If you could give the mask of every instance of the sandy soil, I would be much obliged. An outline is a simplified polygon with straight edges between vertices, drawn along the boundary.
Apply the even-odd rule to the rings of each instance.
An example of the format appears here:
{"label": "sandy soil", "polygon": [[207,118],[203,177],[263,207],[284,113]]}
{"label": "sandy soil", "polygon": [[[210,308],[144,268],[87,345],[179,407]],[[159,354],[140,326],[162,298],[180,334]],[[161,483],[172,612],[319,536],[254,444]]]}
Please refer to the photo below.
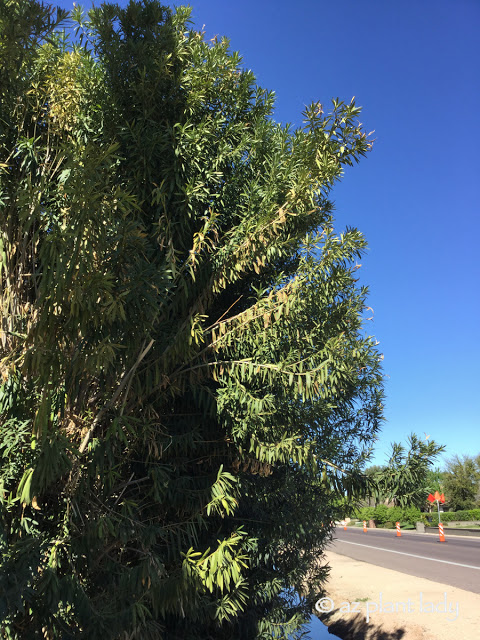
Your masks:
{"label": "sandy soil", "polygon": [[358,561],[329,551],[325,555],[331,570],[325,596],[330,600],[319,601],[316,606],[327,612],[318,615],[324,623],[329,626],[329,631],[345,640],[476,640],[480,638],[480,595],[446,585]]}

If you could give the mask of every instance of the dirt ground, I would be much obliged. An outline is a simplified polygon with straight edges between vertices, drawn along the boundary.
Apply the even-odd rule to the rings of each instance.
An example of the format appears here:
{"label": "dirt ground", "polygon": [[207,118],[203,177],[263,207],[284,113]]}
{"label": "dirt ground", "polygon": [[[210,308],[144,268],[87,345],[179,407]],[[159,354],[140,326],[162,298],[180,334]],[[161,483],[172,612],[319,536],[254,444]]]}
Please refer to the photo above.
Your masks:
{"label": "dirt ground", "polygon": [[467,591],[358,561],[332,552],[327,552],[326,559],[331,568],[330,576],[326,589],[326,600],[317,602],[317,608],[325,611],[318,616],[329,627],[329,631],[345,640],[476,640],[480,638],[480,595]]}

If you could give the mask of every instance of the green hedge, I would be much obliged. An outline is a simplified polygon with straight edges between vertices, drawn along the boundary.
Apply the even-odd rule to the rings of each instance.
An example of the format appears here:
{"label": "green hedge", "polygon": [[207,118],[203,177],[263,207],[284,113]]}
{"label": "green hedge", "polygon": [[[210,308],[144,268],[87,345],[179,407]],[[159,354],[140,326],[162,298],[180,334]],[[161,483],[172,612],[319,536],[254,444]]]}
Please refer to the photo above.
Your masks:
{"label": "green hedge", "polygon": [[359,519],[360,520],[366,520],[367,522],[371,519],[374,519],[375,509],[374,507],[363,507],[357,511],[356,515]]}
{"label": "green hedge", "polygon": [[[453,512],[445,512],[441,513],[441,519],[442,523],[446,523],[454,521],[469,521],[480,520],[480,509],[473,509],[469,510],[464,510]],[[438,526],[438,512],[433,512],[430,514],[422,514],[432,520],[428,523],[432,526]]]}
{"label": "green hedge", "polygon": [[373,518],[378,526],[383,526],[388,520],[392,520],[391,516],[389,516],[390,508],[385,505],[378,505],[374,510]]}
{"label": "green hedge", "polygon": [[404,509],[404,518],[408,523],[410,525],[414,526],[418,522],[423,521],[422,516],[422,512],[417,508],[409,507]]}
{"label": "green hedge", "polygon": [[[420,521],[433,526],[438,526],[438,512],[432,512],[431,514],[423,513],[418,509],[413,507],[388,507],[382,504],[375,507],[363,507],[356,512],[356,517],[363,521],[374,520],[377,526],[385,527],[387,522],[395,524],[398,521],[410,525],[415,525],[415,523]],[[467,521],[480,520],[480,509],[473,509],[454,512],[443,512],[440,520],[444,523],[460,520]],[[427,519],[431,518],[430,523]]]}
{"label": "green hedge", "polygon": [[422,521],[422,514],[419,509],[411,507],[404,508],[396,506],[394,507],[389,507],[383,504],[376,507],[364,507],[358,510],[356,516],[361,520],[374,520],[377,526],[385,526],[386,523],[395,523],[398,521],[413,525],[418,521]]}

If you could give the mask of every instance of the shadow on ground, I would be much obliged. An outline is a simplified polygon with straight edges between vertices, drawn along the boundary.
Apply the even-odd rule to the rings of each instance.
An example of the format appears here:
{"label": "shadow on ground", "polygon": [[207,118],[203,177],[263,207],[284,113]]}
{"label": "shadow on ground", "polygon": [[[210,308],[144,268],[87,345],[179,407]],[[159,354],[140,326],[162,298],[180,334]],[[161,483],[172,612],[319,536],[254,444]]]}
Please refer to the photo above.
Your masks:
{"label": "shadow on ground", "polygon": [[318,617],[328,628],[329,633],[333,634],[344,640],[374,640],[401,640],[406,634],[406,630],[404,627],[391,631],[385,630],[382,625],[376,624],[371,620],[367,622],[364,615],[358,614],[344,618],[337,608],[328,613],[323,613]]}

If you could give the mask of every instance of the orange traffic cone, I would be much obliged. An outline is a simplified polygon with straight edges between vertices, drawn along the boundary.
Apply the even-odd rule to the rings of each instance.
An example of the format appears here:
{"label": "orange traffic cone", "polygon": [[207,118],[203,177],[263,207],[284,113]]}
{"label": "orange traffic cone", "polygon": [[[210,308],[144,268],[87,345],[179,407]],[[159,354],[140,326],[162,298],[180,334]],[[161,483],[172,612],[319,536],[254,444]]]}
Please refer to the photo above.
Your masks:
{"label": "orange traffic cone", "polygon": [[363,531],[366,532],[367,532],[367,527],[365,519],[363,522]]}
{"label": "orange traffic cone", "polygon": [[345,532],[347,529],[347,524],[345,520],[343,522]]}
{"label": "orange traffic cone", "polygon": [[439,522],[439,538],[440,542],[445,542],[445,538],[443,524]]}
{"label": "orange traffic cone", "polygon": [[400,522],[396,522],[396,533],[397,537],[401,537]]}

